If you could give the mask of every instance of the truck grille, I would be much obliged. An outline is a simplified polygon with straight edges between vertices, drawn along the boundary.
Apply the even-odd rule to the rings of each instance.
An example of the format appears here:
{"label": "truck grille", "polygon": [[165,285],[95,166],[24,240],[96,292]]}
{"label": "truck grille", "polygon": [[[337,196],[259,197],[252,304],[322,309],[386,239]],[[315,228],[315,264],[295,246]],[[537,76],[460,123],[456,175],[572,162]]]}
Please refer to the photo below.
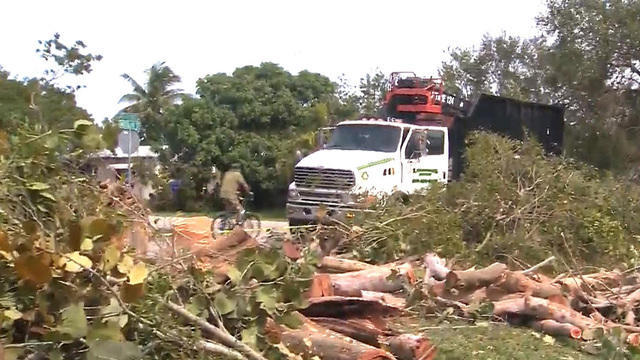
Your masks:
{"label": "truck grille", "polygon": [[296,167],[294,171],[294,180],[297,187],[308,188],[316,188],[336,190],[350,190],[355,184],[355,177],[353,171],[345,170],[320,168]]}
{"label": "truck grille", "polygon": [[340,193],[330,193],[310,191],[299,191],[300,201],[308,203],[319,204],[326,204],[341,205],[342,201]]}

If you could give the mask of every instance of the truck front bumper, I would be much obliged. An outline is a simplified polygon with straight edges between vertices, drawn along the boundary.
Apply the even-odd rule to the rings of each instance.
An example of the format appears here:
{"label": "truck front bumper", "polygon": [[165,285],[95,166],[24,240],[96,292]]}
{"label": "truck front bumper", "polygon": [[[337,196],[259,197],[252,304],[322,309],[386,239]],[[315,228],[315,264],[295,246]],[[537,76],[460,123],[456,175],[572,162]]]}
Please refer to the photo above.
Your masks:
{"label": "truck front bumper", "polygon": [[334,219],[343,222],[354,218],[357,214],[362,212],[362,209],[351,208],[347,207],[339,207],[328,205],[302,204],[300,203],[287,203],[286,207],[287,211],[287,217],[291,225],[298,224],[314,224],[318,222],[318,214],[320,209],[322,209],[330,219]]}

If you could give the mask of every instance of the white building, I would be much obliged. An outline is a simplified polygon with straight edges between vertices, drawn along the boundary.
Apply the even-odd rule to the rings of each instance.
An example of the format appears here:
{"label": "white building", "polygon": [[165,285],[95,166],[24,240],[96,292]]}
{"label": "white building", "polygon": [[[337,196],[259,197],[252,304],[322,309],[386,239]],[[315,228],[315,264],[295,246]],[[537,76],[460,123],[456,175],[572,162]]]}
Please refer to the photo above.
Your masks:
{"label": "white building", "polygon": [[[99,182],[108,181],[118,181],[122,179],[126,179],[129,161],[129,155],[124,153],[119,147],[113,152],[107,149],[101,151],[95,154],[91,163],[93,166],[95,174]],[[159,165],[157,160],[158,154],[152,151],[150,146],[140,146],[136,152],[131,154],[131,165],[135,164],[144,163],[146,168],[150,168],[159,169]],[[133,194],[141,200],[148,200],[153,191],[152,184],[141,184],[133,175]]]}

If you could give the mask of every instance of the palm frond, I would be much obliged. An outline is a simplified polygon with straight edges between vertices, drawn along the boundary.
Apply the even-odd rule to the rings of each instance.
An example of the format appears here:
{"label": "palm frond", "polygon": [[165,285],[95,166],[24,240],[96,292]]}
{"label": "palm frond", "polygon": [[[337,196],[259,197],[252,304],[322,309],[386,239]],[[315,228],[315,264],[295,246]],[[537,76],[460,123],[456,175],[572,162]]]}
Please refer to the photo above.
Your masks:
{"label": "palm frond", "polygon": [[130,93],[132,94],[126,94],[121,97],[119,101],[119,103],[127,102],[128,103],[133,103],[138,102],[141,100],[141,96],[139,94],[135,93]]}
{"label": "palm frond", "polygon": [[125,74],[120,75],[131,84],[133,88],[134,92],[138,94],[143,98],[147,96],[147,91],[134,79],[129,75],[125,73]]}

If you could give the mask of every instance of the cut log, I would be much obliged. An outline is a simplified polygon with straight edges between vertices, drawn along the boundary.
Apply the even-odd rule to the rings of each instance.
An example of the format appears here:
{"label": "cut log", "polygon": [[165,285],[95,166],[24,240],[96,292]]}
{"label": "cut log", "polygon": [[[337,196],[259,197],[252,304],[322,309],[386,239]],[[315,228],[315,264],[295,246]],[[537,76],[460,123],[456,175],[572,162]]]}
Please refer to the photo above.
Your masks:
{"label": "cut log", "polygon": [[393,307],[400,309],[404,309],[406,306],[406,300],[404,297],[396,296],[391,294],[379,292],[369,291],[365,290],[361,292],[361,297],[366,300],[376,300]]}
{"label": "cut log", "polygon": [[510,314],[527,315],[539,320],[551,319],[561,323],[567,323],[576,326],[582,330],[597,327],[599,324],[595,321],[568,307],[550,301],[545,299],[528,296],[524,297],[493,302],[494,308],[493,312],[495,316],[504,317]]}
{"label": "cut log", "polygon": [[395,360],[394,356],[385,351],[352,339],[348,337],[315,324],[307,318],[300,316],[303,321],[303,325],[296,329],[291,329],[276,324],[272,319],[268,319],[265,329],[267,336],[271,341],[278,340],[282,342],[290,351],[306,358],[311,358],[316,357],[323,360]]}
{"label": "cut log", "polygon": [[310,317],[320,317],[345,318],[355,317],[362,318],[372,316],[380,316],[397,315],[404,312],[404,308],[382,302],[381,300],[366,299],[354,297],[330,296],[330,297],[309,298],[309,306],[299,311],[304,315]]}
{"label": "cut log", "polygon": [[388,336],[392,334],[379,328],[372,322],[366,319],[343,319],[320,317],[311,317],[308,319],[327,329],[334,331],[371,346],[377,347],[381,347],[380,339],[384,336]]}
{"label": "cut log", "polygon": [[632,333],[627,336],[626,341],[629,344],[636,347],[640,346],[640,333]]}
{"label": "cut log", "polygon": [[426,271],[425,275],[425,279],[432,278],[440,281],[445,279],[450,270],[446,267],[446,263],[445,259],[443,259],[432,253],[430,253],[425,256],[424,261]]}
{"label": "cut log", "polygon": [[330,256],[326,256],[321,259],[320,267],[324,270],[332,272],[339,272],[339,273],[365,270],[369,269],[376,268],[376,266],[355,260],[345,259]]}
{"label": "cut log", "polygon": [[620,286],[623,279],[622,273],[615,271],[611,271],[609,272],[602,272],[578,276],[569,276],[556,279],[555,282],[561,285],[569,292],[573,293],[579,290],[584,291],[590,294],[595,290],[607,290]]}
{"label": "cut log", "polygon": [[534,329],[541,332],[554,336],[564,336],[569,337],[575,339],[580,339],[582,335],[582,330],[578,327],[570,324],[564,323],[560,323],[554,320],[549,319],[545,320],[535,320],[531,321],[528,325]]}
{"label": "cut log", "polygon": [[[339,274],[330,274],[327,279],[327,274],[316,274],[313,279],[311,295],[315,295],[320,293],[324,296],[333,296],[331,295],[359,297],[362,291],[394,292],[403,289],[403,280],[411,283],[415,283],[415,276],[412,268],[410,264],[403,264],[396,266],[379,266],[369,269]],[[395,274],[399,275],[394,278]]]}
{"label": "cut log", "polygon": [[535,297],[543,298],[558,297],[562,297],[563,295],[561,287],[550,283],[542,283],[534,280],[519,272],[506,271],[497,281],[487,287],[487,296],[491,299],[498,299],[508,294],[521,292],[530,294]]}
{"label": "cut log", "polygon": [[391,353],[399,360],[431,360],[435,358],[436,354],[436,350],[435,346],[431,344],[427,338],[423,336],[408,334],[403,334],[401,335],[395,336],[388,339],[389,348]]}
{"label": "cut log", "polygon": [[384,344],[388,346],[389,351],[399,360],[428,360],[435,358],[436,350],[426,337],[409,334],[395,335],[388,331],[382,330],[369,320],[363,319],[349,319],[349,320],[330,318],[308,318],[313,322],[329,330],[336,332],[363,343],[375,347],[380,347]]}
{"label": "cut log", "polygon": [[479,288],[488,286],[497,281],[497,279],[501,277],[507,269],[507,265],[500,263],[496,263],[484,268],[476,270],[456,271],[451,271],[446,275],[445,282],[445,287],[448,289],[455,289],[459,291],[474,291]]}

